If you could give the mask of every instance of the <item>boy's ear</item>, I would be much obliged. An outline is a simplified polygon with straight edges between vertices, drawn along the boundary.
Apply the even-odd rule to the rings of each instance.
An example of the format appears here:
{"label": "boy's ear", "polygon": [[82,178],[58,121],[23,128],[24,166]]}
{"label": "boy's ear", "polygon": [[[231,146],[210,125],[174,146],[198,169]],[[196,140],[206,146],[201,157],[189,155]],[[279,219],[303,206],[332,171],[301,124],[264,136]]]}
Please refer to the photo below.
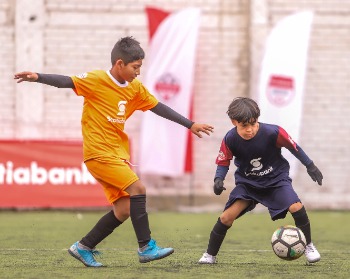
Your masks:
{"label": "boy's ear", "polygon": [[116,66],[120,67],[125,65],[122,59],[118,59],[115,63]]}
{"label": "boy's ear", "polygon": [[237,126],[238,122],[237,120],[231,119],[232,124],[235,126]]}

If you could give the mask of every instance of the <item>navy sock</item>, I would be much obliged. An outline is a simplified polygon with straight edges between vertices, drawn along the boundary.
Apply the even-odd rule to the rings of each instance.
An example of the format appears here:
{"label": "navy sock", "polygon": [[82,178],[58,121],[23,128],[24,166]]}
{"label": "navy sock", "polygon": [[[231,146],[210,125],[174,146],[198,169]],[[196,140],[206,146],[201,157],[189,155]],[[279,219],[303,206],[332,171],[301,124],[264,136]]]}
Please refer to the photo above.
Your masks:
{"label": "navy sock", "polygon": [[300,209],[300,210],[293,213],[292,214],[293,217],[295,222],[296,227],[300,228],[304,234],[306,239],[307,244],[309,244],[311,241],[311,228],[310,224],[309,219],[304,206]]}
{"label": "navy sock", "polygon": [[151,237],[151,232],[149,228],[148,213],[147,215],[146,208],[146,195],[135,195],[130,197],[130,216],[139,245],[139,249],[140,248],[146,245],[150,241]]}
{"label": "navy sock", "polygon": [[81,239],[80,243],[85,246],[91,249],[92,249],[99,243],[114,231],[115,228],[122,224],[122,222],[118,220],[115,216],[113,211],[110,211],[101,218],[87,235]]}
{"label": "navy sock", "polygon": [[207,253],[213,256],[216,256],[218,253],[220,249],[222,243],[226,235],[227,231],[230,227],[224,225],[221,221],[219,217],[218,220],[216,224],[214,226],[211,232],[208,246],[207,251]]}

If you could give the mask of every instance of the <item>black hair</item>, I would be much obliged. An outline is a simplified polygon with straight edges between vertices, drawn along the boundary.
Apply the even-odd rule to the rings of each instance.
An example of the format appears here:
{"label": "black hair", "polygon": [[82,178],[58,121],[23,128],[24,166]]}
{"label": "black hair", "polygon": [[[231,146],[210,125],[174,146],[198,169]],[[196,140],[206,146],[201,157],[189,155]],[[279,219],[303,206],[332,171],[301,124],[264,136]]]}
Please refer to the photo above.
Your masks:
{"label": "black hair", "polygon": [[231,120],[235,120],[241,123],[250,123],[252,124],[256,122],[260,115],[260,110],[258,104],[253,100],[249,98],[243,97],[236,97],[231,103],[228,108],[227,113],[229,117]]}
{"label": "black hair", "polygon": [[125,65],[131,62],[144,59],[145,55],[144,51],[141,47],[139,42],[129,35],[128,37],[124,37],[118,40],[116,44],[114,46],[111,52],[111,60],[112,66],[114,65],[117,60],[121,59],[124,63]]}

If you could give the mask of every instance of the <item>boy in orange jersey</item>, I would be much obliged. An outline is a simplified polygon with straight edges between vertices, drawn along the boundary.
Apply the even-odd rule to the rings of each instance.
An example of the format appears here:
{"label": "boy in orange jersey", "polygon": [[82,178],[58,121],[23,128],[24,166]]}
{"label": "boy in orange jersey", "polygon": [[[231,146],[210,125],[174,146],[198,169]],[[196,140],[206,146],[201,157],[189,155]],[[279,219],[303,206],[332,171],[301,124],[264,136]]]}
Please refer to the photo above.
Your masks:
{"label": "boy in orange jersey", "polygon": [[96,70],[72,77],[52,74],[40,74],[33,72],[21,72],[14,75],[18,83],[25,81],[42,83],[60,88],[72,88],[78,96],[84,96],[82,119],[83,149],[84,161],[89,171],[102,186],[108,201],[113,205],[113,209],[101,218],[88,234],[71,246],[68,251],[71,255],[89,267],[99,267],[104,266],[95,260],[94,255],[98,253],[94,248],[110,234],[130,216],[139,245],[138,253],[139,261],[143,263],[163,258],[173,253],[173,248],[160,248],[151,237],[146,206],[146,188],[129,165],[128,137],[124,132],[125,121],[137,110],[150,110],[160,116],[166,118],[190,129],[192,133],[201,138],[202,132],[208,135],[213,131],[213,127],[206,124],[194,123],[160,102],[152,95],[136,77],[140,74],[140,70],[145,54],[139,43],[133,37],[124,37],[117,42],[111,52],[111,69],[107,71],[101,70]]}

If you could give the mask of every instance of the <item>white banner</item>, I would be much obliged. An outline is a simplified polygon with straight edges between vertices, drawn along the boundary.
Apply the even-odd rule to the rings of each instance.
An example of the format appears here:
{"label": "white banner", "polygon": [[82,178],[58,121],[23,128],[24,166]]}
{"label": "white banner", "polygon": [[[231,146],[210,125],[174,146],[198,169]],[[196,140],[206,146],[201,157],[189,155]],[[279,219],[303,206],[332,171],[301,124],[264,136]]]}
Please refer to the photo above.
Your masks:
{"label": "white banner", "polygon": [[[298,144],[303,106],[303,98],[304,84],[307,60],[307,53],[313,16],[313,12],[306,11],[291,15],[281,20],[273,29],[267,39],[264,58],[262,64],[259,88],[259,105],[261,109],[261,116],[258,121],[279,125],[284,128]],[[290,174],[293,178],[295,171],[295,165],[297,160],[289,151],[283,150],[283,154],[289,162],[291,166]]]}
{"label": "white banner", "polygon": [[[189,8],[178,12],[169,14],[161,23],[152,37],[147,55],[147,73],[144,84],[159,101],[167,105],[184,116],[189,118],[191,106],[197,37],[199,27],[200,13],[199,9],[193,8]],[[146,112],[143,117],[140,140],[140,147],[139,170],[141,174],[152,174],[175,177],[185,173],[186,154],[188,139],[188,129],[178,124],[162,118],[151,112]]]}

